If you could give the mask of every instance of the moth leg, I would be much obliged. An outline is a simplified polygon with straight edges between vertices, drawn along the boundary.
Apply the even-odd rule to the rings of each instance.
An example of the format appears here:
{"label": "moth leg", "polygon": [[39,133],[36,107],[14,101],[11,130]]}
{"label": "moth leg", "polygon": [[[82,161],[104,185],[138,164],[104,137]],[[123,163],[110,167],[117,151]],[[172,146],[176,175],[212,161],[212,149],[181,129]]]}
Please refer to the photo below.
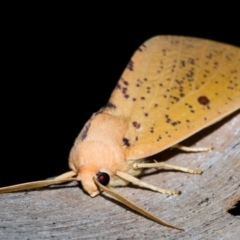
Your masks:
{"label": "moth leg", "polygon": [[167,168],[176,170],[188,173],[195,174],[202,174],[202,171],[200,170],[196,170],[183,167],[178,166],[176,165],[168,164],[164,162],[159,162],[155,161],[154,163],[134,163],[133,166],[135,169],[144,168]]}
{"label": "moth leg", "polygon": [[183,146],[179,144],[177,144],[171,147],[172,148],[176,148],[183,151],[188,152],[203,152],[208,151],[213,149],[213,147],[205,147],[199,148],[201,147],[194,147],[196,148],[192,147],[189,147]]}
{"label": "moth leg", "polygon": [[118,171],[117,170],[116,175],[119,177],[138,186],[142,187],[158,192],[165,194],[171,195],[176,194],[181,194],[181,191],[175,190],[168,190],[160,188],[157,187],[142,181],[139,179],[131,175],[124,172]]}

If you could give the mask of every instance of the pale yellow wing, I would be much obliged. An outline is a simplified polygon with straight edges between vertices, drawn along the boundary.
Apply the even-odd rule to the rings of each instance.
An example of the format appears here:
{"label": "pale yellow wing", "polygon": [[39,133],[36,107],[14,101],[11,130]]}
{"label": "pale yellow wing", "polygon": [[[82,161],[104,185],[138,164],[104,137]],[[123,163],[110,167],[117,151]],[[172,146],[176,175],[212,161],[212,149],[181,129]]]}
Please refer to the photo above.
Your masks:
{"label": "pale yellow wing", "polygon": [[219,120],[240,108],[240,49],[236,47],[229,45],[208,40],[187,37],[171,36],[158,36],[149,40],[139,47],[128,64],[111,96],[108,104],[104,111],[123,118],[128,122],[129,126],[127,131],[124,135],[127,159],[138,159],[155,154],[185,139],[195,133]]}

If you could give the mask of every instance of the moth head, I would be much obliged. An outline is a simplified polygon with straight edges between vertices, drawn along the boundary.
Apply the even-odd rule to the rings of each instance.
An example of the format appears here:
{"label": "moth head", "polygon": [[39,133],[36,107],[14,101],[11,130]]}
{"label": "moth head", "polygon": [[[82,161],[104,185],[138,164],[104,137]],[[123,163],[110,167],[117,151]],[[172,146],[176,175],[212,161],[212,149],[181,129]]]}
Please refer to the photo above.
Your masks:
{"label": "moth head", "polygon": [[77,173],[77,180],[80,181],[84,191],[88,193],[92,198],[100,193],[99,187],[96,184],[93,179],[97,180],[99,182],[103,185],[108,187],[112,181],[115,177],[115,173],[119,166],[116,160],[117,158],[114,151],[112,151],[110,147],[101,142],[90,141],[88,142],[82,142],[79,144],[74,146],[70,153],[69,161],[69,165],[72,170]]}
{"label": "moth head", "polygon": [[91,172],[92,168],[88,166],[80,168],[80,170],[77,179],[80,181],[83,188],[91,197],[94,197],[101,193],[98,187],[95,183],[93,179],[94,179],[99,182],[103,185],[106,186],[109,184],[110,180],[110,176],[107,172],[103,170],[99,171],[99,170],[92,171]]}

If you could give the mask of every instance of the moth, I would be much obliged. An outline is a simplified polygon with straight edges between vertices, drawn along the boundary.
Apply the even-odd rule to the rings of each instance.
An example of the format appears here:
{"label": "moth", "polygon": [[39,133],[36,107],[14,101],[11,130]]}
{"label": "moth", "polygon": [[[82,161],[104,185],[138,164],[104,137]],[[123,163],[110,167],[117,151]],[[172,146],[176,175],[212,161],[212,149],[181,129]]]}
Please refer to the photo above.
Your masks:
{"label": "moth", "polygon": [[202,171],[168,164],[164,162],[149,161],[147,158],[168,148],[175,147],[187,151],[205,151],[210,148],[195,149],[181,146],[180,142],[206,127],[215,123],[240,108],[240,49],[233,46],[208,40],[189,37],[173,36],[156,36],[142,44],[133,55],[111,95],[108,103],[91,117],[77,137],[70,152],[69,161],[70,171],[59,176],[52,180],[39,181],[1,188],[0,193],[11,192],[48,186],[74,180],[80,181],[84,191],[93,198],[103,191],[108,193],[130,208],[153,220],[162,225],[180,230],[184,229],[166,223],[116,192],[112,187],[123,186],[131,183],[158,192],[166,194],[180,194],[179,190],[166,190],[149,184],[137,178],[145,168],[167,168],[200,175]]}

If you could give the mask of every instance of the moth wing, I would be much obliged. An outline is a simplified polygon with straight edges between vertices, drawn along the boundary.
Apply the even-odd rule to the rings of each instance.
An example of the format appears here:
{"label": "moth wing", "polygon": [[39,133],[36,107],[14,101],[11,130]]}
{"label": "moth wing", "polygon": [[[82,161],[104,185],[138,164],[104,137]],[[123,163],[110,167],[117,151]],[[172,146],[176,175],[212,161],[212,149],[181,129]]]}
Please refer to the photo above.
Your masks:
{"label": "moth wing", "polygon": [[127,132],[123,134],[123,138],[127,141],[126,152],[127,159],[138,159],[152,155],[172,146],[208,126],[216,122],[240,108],[240,48],[225,44],[207,40],[188,37],[172,36],[157,36],[147,41],[139,47],[128,64],[116,86],[110,98],[108,105],[103,111],[124,119],[128,124]]}

